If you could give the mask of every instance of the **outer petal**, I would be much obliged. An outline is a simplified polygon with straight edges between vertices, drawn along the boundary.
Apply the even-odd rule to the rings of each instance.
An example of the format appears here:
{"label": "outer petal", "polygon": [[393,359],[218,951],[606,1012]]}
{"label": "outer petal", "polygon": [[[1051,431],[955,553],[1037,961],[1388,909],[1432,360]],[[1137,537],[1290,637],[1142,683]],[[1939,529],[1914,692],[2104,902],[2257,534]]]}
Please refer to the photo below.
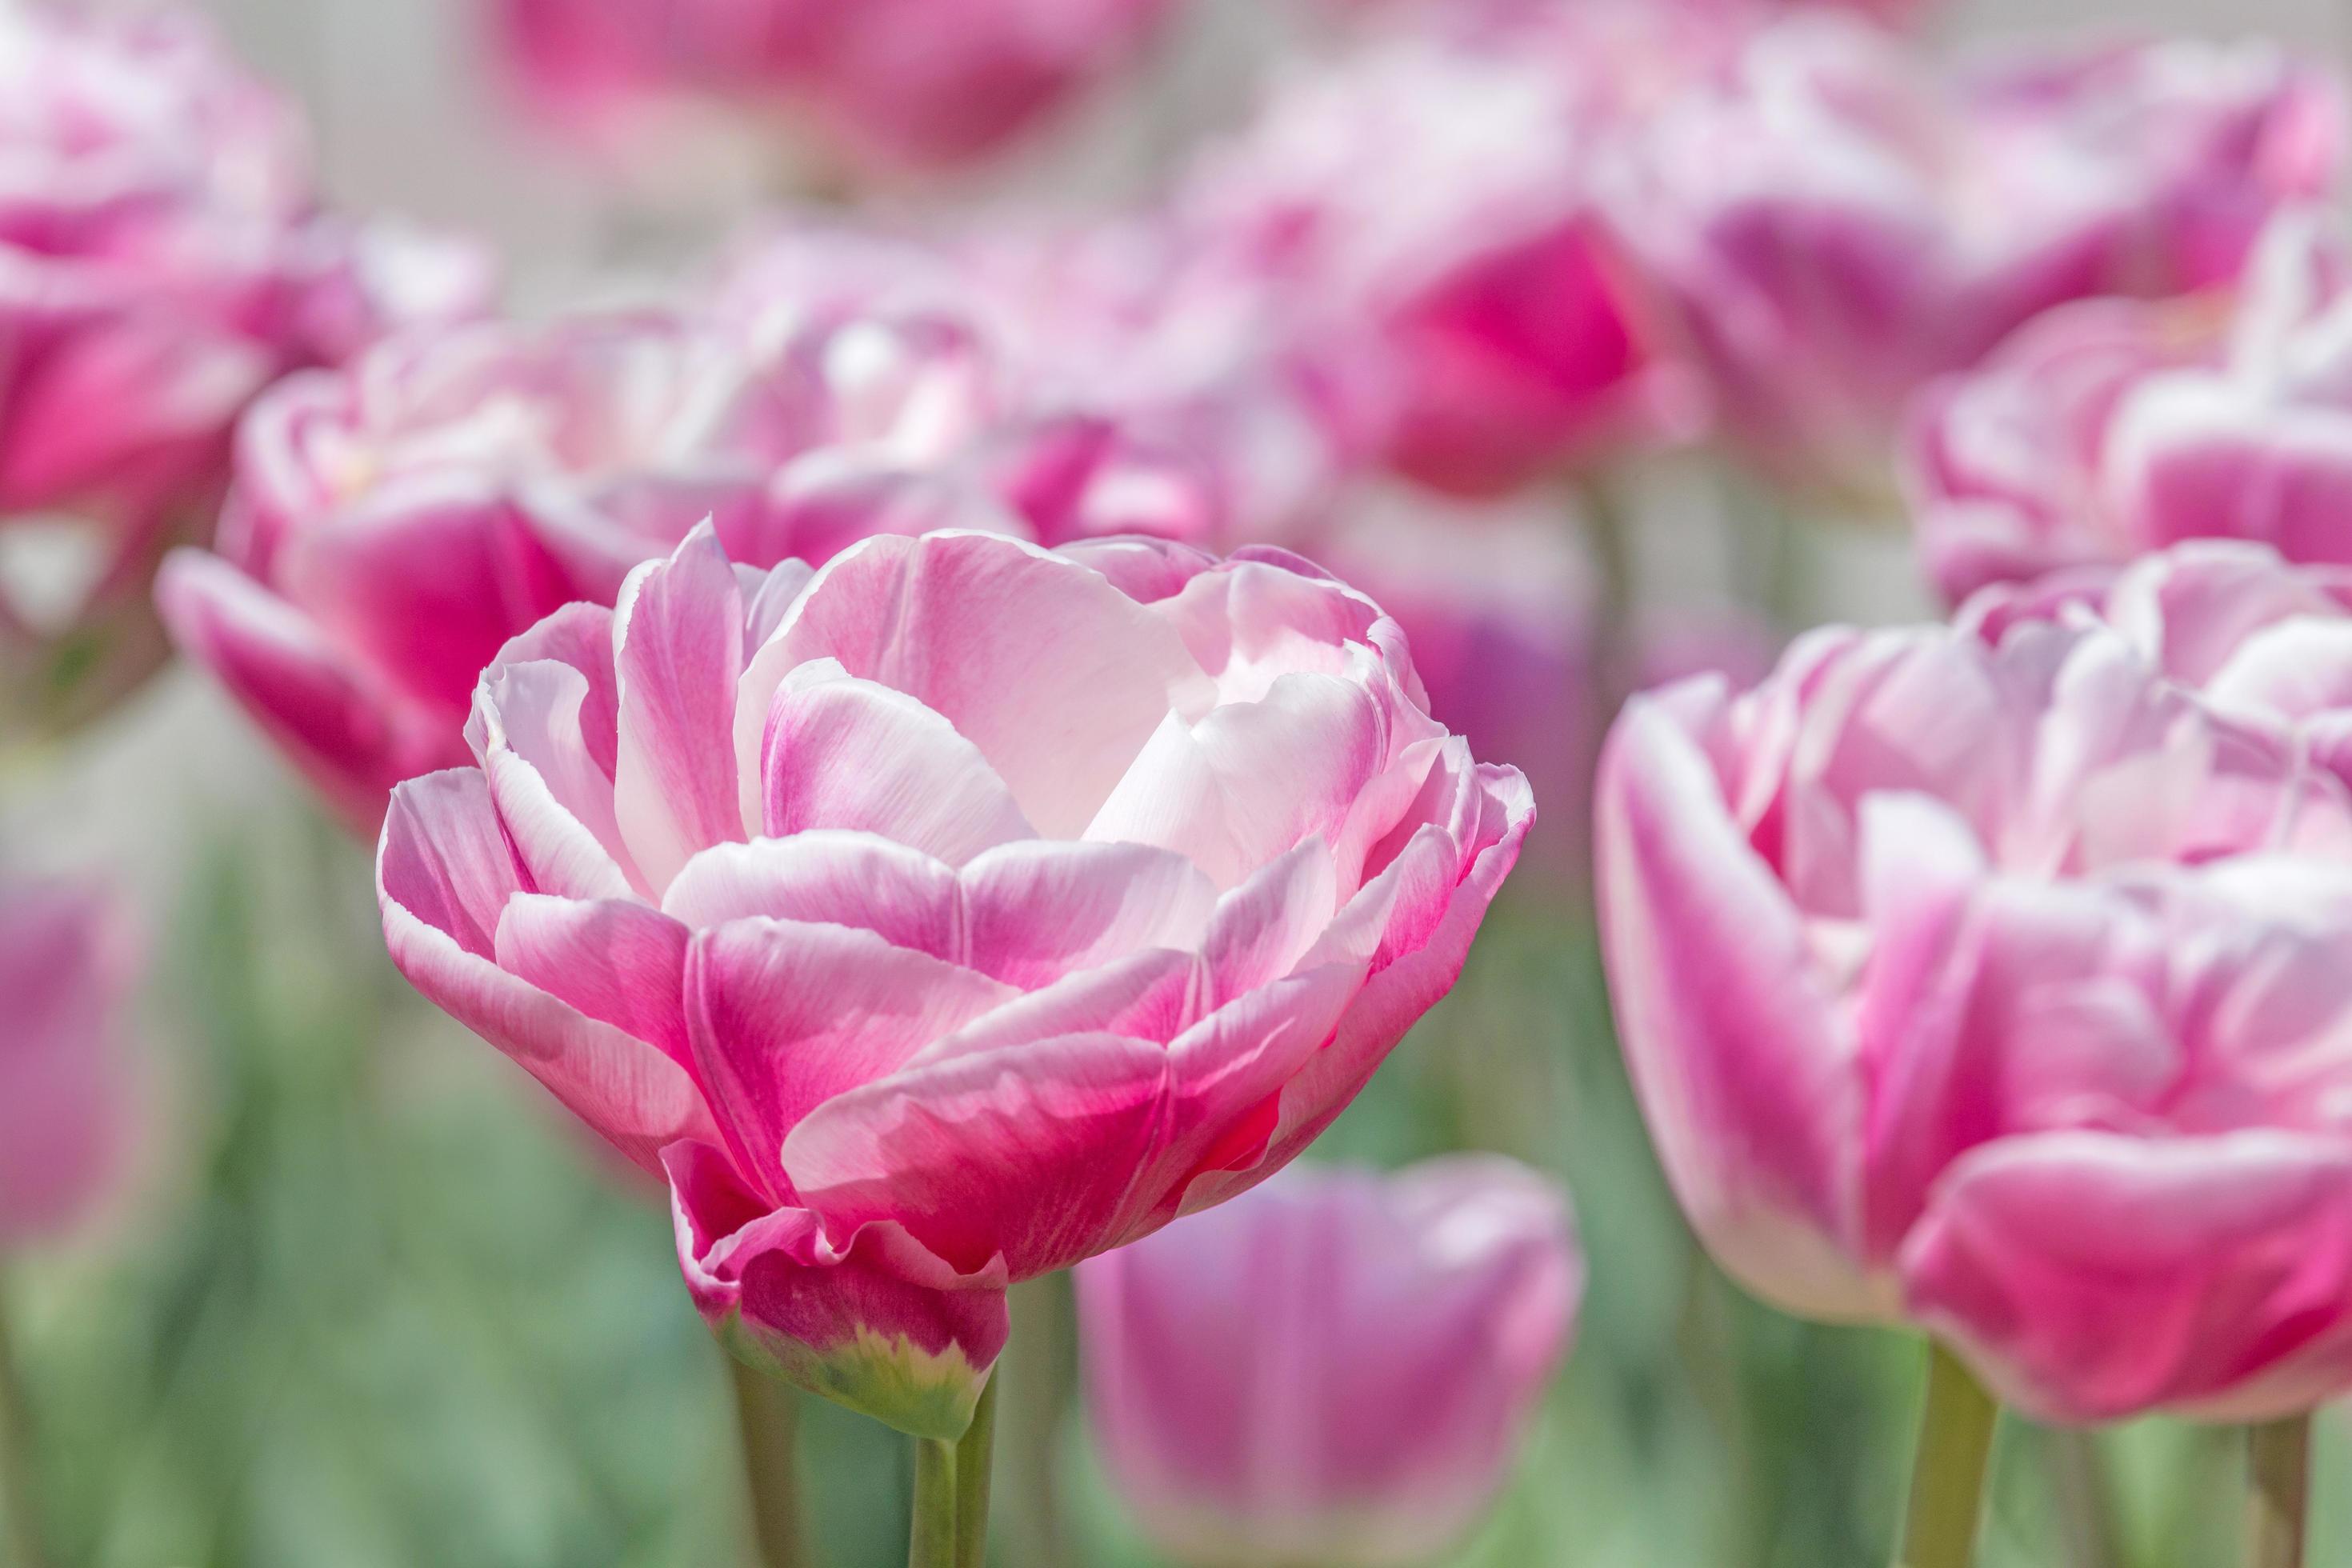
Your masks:
{"label": "outer petal", "polygon": [[206,668],[325,796],[344,822],[371,836],[380,826],[391,787],[402,779],[464,760],[457,725],[416,708],[387,689],[331,641],[320,627],[234,566],[205,552],[183,549],[167,559],[156,585],[158,605],[180,650]]}
{"label": "outer petal", "polygon": [[719,1138],[688,1073],[656,1047],[593,1018],[499,967],[491,956],[498,916],[520,884],[482,775],[469,768],[431,774],[402,784],[394,795],[378,852],[376,886],[393,962],[420,992],[523,1066],[588,1125],[647,1170],[655,1170],[659,1149],[679,1137]]}
{"label": "outer petal", "polygon": [[1903,1284],[1911,1312],[1961,1348],[2005,1399],[2042,1418],[2100,1422],[2171,1406],[2219,1420],[2253,1421],[2306,1410],[2341,1393],[2352,1377],[2352,1144],[2341,1139],[2263,1130],[2205,1138],[2139,1139],[2093,1131],[2054,1133],[1999,1142],[1957,1164],[1902,1253]]}
{"label": "outer petal", "polygon": [[1861,1234],[1855,1163],[1864,1116],[1856,1044],[1815,977],[1795,909],[1731,821],[1718,783],[1695,742],[1656,698],[1631,702],[1612,736],[1600,777],[1596,836],[1601,927],[1621,1040],[1656,1145],[1685,1210],[1719,1260],[1757,1290],[1811,1316],[1867,1316],[1881,1306],[1853,1261]]}
{"label": "outer petal", "polygon": [[803,1119],[784,1140],[782,1167],[803,1200],[838,1235],[877,1221],[896,1221],[948,1262],[969,1272],[1000,1256],[1014,1279],[1061,1268],[1099,1248],[1115,1224],[1135,1175],[1160,1143],[1171,1067],[1165,1047],[1111,1035],[1072,1035],[920,1067],[836,1097]]}
{"label": "outer petal", "polygon": [[776,1163],[788,1134],[820,1104],[894,1072],[926,1045],[1013,997],[1013,988],[924,953],[892,945],[870,931],[781,921],[746,919],[697,936],[686,965],[687,1013],[696,1068],[740,1167],[781,1199],[793,1189]]}
{"label": "outer petal", "polygon": [[[1193,1213],[1273,1174],[1297,1155],[1347,1108],[1398,1042],[1456,982],[1475,935],[1536,818],[1525,779],[1508,768],[1465,768],[1473,815],[1459,843],[1439,826],[1423,826],[1402,852],[1352,900],[1308,962],[1332,962],[1359,952],[1370,953],[1370,973],[1338,1024],[1333,1038],[1309,1059],[1281,1092],[1277,1119],[1258,1158],[1235,1163],[1230,1173],[1205,1171],[1181,1193],[1181,1212]],[[1444,782],[1433,772],[1433,789]]]}
{"label": "outer petal", "polygon": [[665,1151],[681,1268],[698,1305],[723,1342],[742,1360],[797,1386],[919,1436],[950,1441],[964,1433],[1009,1329],[1001,1266],[961,1276],[893,1225],[868,1226],[836,1247],[804,1209],[763,1212],[740,1187],[723,1156],[706,1145],[683,1142]]}

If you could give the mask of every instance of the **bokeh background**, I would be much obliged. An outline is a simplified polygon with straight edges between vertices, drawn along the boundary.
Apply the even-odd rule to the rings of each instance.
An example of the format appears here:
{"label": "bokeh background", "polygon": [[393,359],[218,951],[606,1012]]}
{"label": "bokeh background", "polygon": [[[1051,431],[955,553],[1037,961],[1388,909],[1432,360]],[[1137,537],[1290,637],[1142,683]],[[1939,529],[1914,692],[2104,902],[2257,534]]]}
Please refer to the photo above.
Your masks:
{"label": "bokeh background", "polygon": [[[34,864],[104,866],[141,905],[152,959],[137,1032],[146,1086],[137,1168],[99,1227],[10,1281],[46,1440],[42,1477],[62,1563],[98,1568],[647,1568],[744,1561],[746,1527],[721,1359],[677,1283],[664,1207],[630,1189],[520,1074],[412,994],[383,957],[366,860],[211,687],[176,670],[59,753],[16,761],[0,796],[0,835]],[[1563,1175],[1574,1188],[1592,1269],[1580,1336],[1505,1505],[1460,1561],[1500,1568],[1830,1568],[1883,1561],[1899,1505],[1921,1363],[1915,1341],[1803,1326],[1750,1303],[1695,1250],[1652,1163],[1615,1055],[1587,916],[1521,880],[1489,923],[1461,988],[1411,1039],[1315,1154],[1393,1164],[1455,1147],[1499,1149]],[[701,171],[627,202],[519,120],[479,47],[468,0],[200,0],[243,57],[306,105],[334,197],[474,232],[504,250],[524,308],[675,266],[761,195],[751,175]],[[2238,1470],[2228,1435],[2149,1421],[2090,1438],[2010,1425],[2000,1443],[1986,1562],[2046,1564],[2052,1541],[2094,1568],[2187,1568],[2229,1561]],[[1200,0],[1140,80],[1087,107],[1080,125],[929,201],[982,205],[1131,195],[1199,136],[1235,121],[1303,24],[1280,0]],[[1068,1314],[1063,1286],[1043,1281],[1019,1295],[1000,1474],[999,1561],[1026,1568],[1148,1563],[1093,1469],[1060,1335],[1019,1331]],[[2324,59],[2352,49],[2352,10],[2333,0],[2105,0],[2093,6],[1974,0],[1929,18],[1930,47],[2105,23],[2275,37]],[[805,1401],[805,1472],[822,1561],[849,1568],[900,1560],[908,1472],[903,1442],[863,1419]],[[1643,483],[1631,530],[1648,583],[1705,599],[1739,573],[1739,503],[1703,475],[1665,466]],[[1900,620],[1931,612],[1901,537],[1800,516],[1801,619]],[[2352,1560],[2352,1442],[2332,1418],[2322,1434],[2315,1562]]]}

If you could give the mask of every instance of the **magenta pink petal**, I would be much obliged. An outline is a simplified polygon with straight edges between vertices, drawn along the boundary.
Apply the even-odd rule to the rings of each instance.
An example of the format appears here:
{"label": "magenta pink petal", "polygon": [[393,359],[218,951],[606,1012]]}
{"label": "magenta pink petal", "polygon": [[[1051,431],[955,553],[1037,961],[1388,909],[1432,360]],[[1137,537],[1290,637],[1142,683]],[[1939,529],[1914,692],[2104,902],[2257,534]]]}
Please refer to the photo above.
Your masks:
{"label": "magenta pink petal", "polygon": [[772,920],[744,920],[697,934],[687,963],[687,1017],[698,1073],[737,1160],[780,1200],[793,1189],[777,1162],[787,1135],[818,1106],[895,1071],[925,1045],[1012,998],[1013,990],[974,972],[889,942],[867,930]]}

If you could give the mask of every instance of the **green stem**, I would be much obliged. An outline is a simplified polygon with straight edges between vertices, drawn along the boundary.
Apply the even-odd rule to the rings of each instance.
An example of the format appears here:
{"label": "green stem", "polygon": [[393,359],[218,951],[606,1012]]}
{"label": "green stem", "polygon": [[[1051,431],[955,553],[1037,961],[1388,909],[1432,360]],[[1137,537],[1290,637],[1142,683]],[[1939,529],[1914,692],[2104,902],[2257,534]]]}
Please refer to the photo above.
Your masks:
{"label": "green stem", "polygon": [[1009,1380],[1000,1420],[1004,1440],[1000,1487],[1003,1501],[1000,1531],[1010,1560],[1027,1568],[1071,1568],[1075,1558],[1066,1542],[1056,1460],[1061,1453],[1060,1438],[1076,1404],[1077,1377],[1074,1298],[1066,1269],[1016,1284],[1011,1293],[1013,1334],[992,1377]]}
{"label": "green stem", "polygon": [[729,1360],[758,1562],[761,1568],[804,1568],[810,1560],[804,1547],[796,1458],[798,1414],[794,1394],[788,1386],[730,1355]]}
{"label": "green stem", "polygon": [[1894,1568],[1968,1568],[1973,1559],[1990,1446],[1999,1407],[1961,1363],[1940,1344],[1931,1344],[1928,1381],[1903,1541]]}
{"label": "green stem", "polygon": [[956,1518],[955,1568],[984,1568],[987,1555],[988,1524],[997,1394],[997,1382],[992,1375],[981,1394],[971,1426],[957,1447],[955,1458]]}
{"label": "green stem", "polygon": [[2307,1413],[2249,1428],[2245,1563],[2248,1568],[2303,1568],[2310,1462],[2310,1416]]}
{"label": "green stem", "polygon": [[908,1552],[908,1568],[957,1568],[958,1489],[956,1480],[957,1444],[917,1437]]}
{"label": "green stem", "polygon": [[38,1503],[30,1403],[17,1358],[12,1325],[6,1314],[5,1300],[0,1300],[0,1540],[5,1540],[6,1568],[45,1568],[48,1561]]}

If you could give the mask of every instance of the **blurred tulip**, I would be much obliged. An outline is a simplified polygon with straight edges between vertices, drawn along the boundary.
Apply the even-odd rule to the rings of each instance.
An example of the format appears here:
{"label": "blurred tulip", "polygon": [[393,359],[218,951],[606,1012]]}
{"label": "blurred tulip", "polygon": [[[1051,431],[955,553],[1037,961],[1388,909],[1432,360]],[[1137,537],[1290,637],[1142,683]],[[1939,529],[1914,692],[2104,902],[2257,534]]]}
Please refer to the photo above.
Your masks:
{"label": "blurred tulip", "polygon": [[1572,1221],[1561,1194],[1538,1173],[1497,1156],[1454,1156],[1393,1174],[1296,1167],[1264,1187],[1078,1269],[1081,1342],[1094,1435],[1118,1494],[1162,1552],[1181,1562],[1226,1568],[1406,1568],[1434,1561],[1483,1517],[1506,1482],[1532,1414],[1571,1338],[1584,1276]]}
{"label": "blurred tulip", "polygon": [[1969,367],[2036,312],[2090,295],[2165,298],[2230,279],[2266,216],[2279,205],[2331,190],[2343,158],[2342,101],[2334,80],[2267,45],[2181,40],[2068,50],[1990,62],[1940,79],[1890,37],[1849,16],[1810,13],[1761,29],[1724,79],[1672,98],[1642,135],[1614,205],[1639,252],[1676,293],[1692,339],[1713,374],[1727,426],[1764,463],[1789,479],[1876,496],[1906,400],[1931,377]]}
{"label": "blurred tulip", "polygon": [[0,884],[0,1252],[56,1237],[104,1196],[120,1166],[129,1113],[118,1039],[134,976],[134,948],[125,913],[101,888],[66,880],[16,880]]}
{"label": "blurred tulip", "polygon": [[1599,855],[1605,945],[1622,1041],[1659,1151],[1685,1209],[1717,1258],[1763,1296],[1811,1317],[1916,1320],[1955,1345],[2004,1398],[2049,1419],[2095,1422],[2161,1408],[2232,1421],[2304,1411],[2352,1384],[2352,796],[2342,737],[2352,713],[2352,618],[2342,574],[2287,566],[2259,546],[2203,544],[2149,558],[2108,584],[2090,579],[1975,602],[1956,628],[1812,633],[1744,697],[1706,679],[1635,700],[1612,736],[1600,783]]}
{"label": "blurred tulip", "polygon": [[722,111],[780,132],[789,124],[815,134],[831,155],[884,172],[927,171],[963,164],[1002,149],[1087,87],[1128,65],[1172,5],[1166,0],[485,0],[503,55],[532,98],[562,125],[619,151],[684,113]]}
{"label": "blurred tulip", "polygon": [[1591,135],[1562,74],[1529,61],[1402,40],[1299,75],[1284,87],[1255,127],[1200,160],[1173,202],[1182,242],[1215,258],[1230,275],[1254,279],[1297,355],[1328,361],[1322,377],[1363,442],[1402,473],[1444,490],[1489,495],[1604,455],[1622,443],[1688,435],[1704,412],[1693,378],[1668,355],[1653,310],[1597,206]]}
{"label": "blurred tulip", "polygon": [[1940,384],[1923,400],[1909,445],[1908,476],[1925,557],[1938,587],[1956,599],[1991,582],[2021,582],[2059,567],[2117,562],[2196,536],[2261,540],[2293,560],[2352,564],[2352,250],[2332,217],[2299,209],[2273,222],[2236,291],[2163,306],[2098,300],[2055,310],[2029,325],[1980,369]]}
{"label": "blurred tulip", "polygon": [[1475,754],[1511,757],[1527,776],[1546,820],[1529,837],[1535,858],[1559,877],[1583,866],[1591,772],[1596,743],[1594,572],[1568,516],[1540,500],[1467,504],[1391,490],[1360,497],[1336,510],[1332,527],[1303,546],[1326,565],[1374,597],[1404,628],[1434,717],[1465,737]]}
{"label": "blurred tulip", "polygon": [[392,955],[421,991],[511,1055],[615,1147],[671,1181],[681,1264],[705,1317],[742,1354],[800,1384],[933,1440],[962,1432],[1006,1333],[1004,1287],[1129,1241],[1251,1185],[1291,1160],[1346,1105],[1402,1033],[1450,984],[1534,814],[1520,776],[1483,765],[1426,715],[1400,635],[1369,601],[1286,556],[1247,551],[1229,561],[1141,540],[1045,551],[1009,538],[959,531],[862,542],[823,567],[741,575],[706,528],[632,576],[614,612],[577,605],[515,640],[484,676],[468,734],[482,767],[432,774],[396,790],[379,855],[379,889]]}
{"label": "blurred tulip", "polygon": [[938,498],[906,470],[928,457],[929,366],[952,383],[959,372],[952,344],[935,359],[878,321],[838,324],[754,348],[715,324],[654,313],[565,319],[537,327],[484,323],[389,342],[343,371],[291,377],[261,402],[241,433],[237,475],[216,556],[183,551],[168,563],[158,594],[179,646],[215,674],[354,826],[373,834],[394,782],[465,759],[461,730],[478,674],[508,640],[575,599],[610,605],[633,566],[665,554],[707,517],[740,562],[817,561],[875,531],[919,531],[938,521]]}
{"label": "blurred tulip", "polygon": [[0,374],[0,527],[67,516],[100,525],[99,560],[60,610],[34,614],[24,584],[0,584],[0,671],[16,720],[44,730],[76,722],[148,673],[164,651],[148,612],[147,579],[170,535],[206,531],[226,477],[231,426],[251,398],[285,370],[336,359],[401,321],[470,313],[485,302],[490,268],[471,247],[320,216],[301,124],[270,90],[236,68],[192,16],[77,19],[43,5],[0,10],[0,154],[9,172],[0,201],[0,325],[10,349]]}

